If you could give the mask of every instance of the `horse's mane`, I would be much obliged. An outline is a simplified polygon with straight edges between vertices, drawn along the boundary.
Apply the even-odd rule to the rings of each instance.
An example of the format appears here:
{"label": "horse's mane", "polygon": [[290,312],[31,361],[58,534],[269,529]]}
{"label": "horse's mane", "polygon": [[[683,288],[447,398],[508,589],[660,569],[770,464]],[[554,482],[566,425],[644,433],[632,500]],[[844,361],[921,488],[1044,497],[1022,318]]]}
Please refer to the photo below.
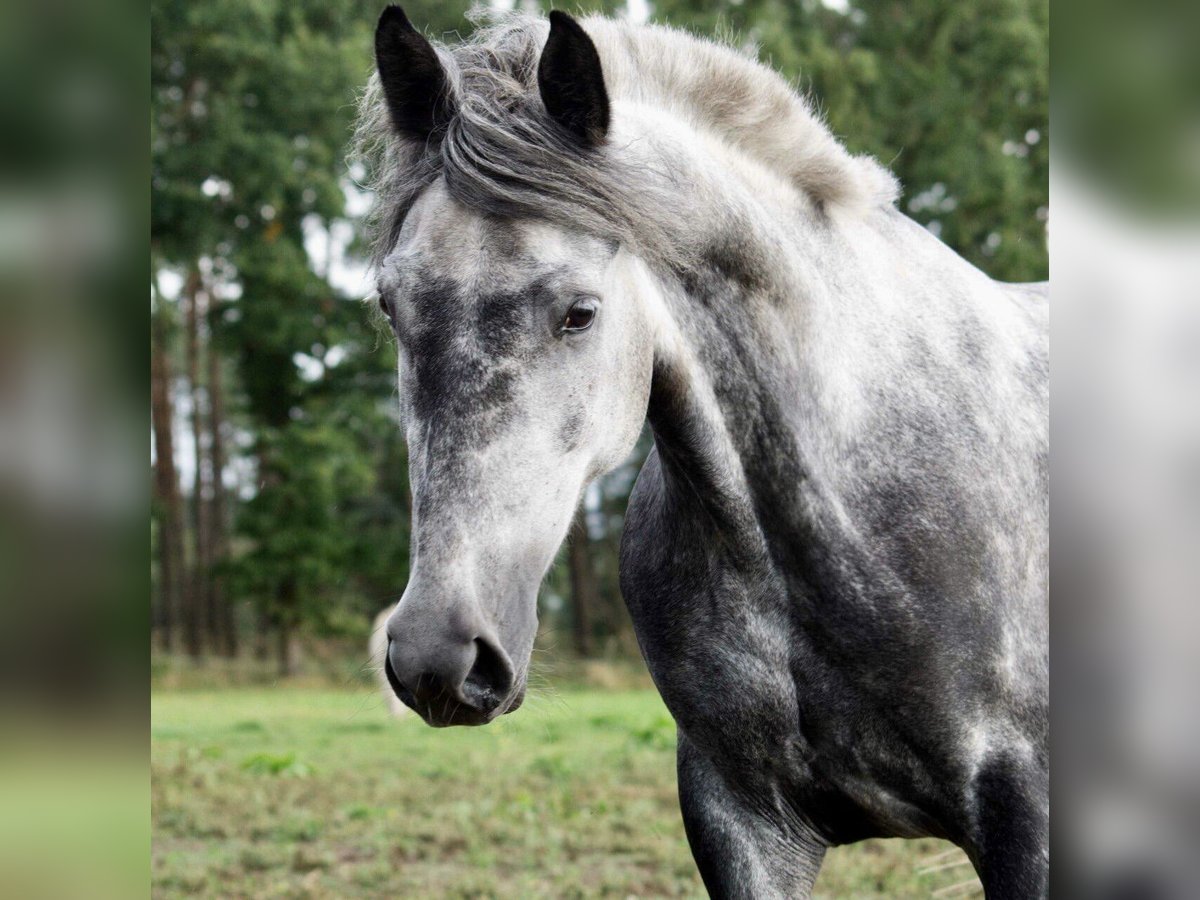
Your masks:
{"label": "horse's mane", "polygon": [[[622,165],[612,150],[581,151],[548,117],[538,95],[536,70],[549,27],[545,19],[511,13],[476,31],[469,40],[452,47],[435,45],[448,77],[456,111],[444,134],[422,144],[403,138],[392,127],[377,74],[372,76],[360,101],[355,148],[369,169],[368,185],[376,194],[372,223],[376,263],[392,248],[404,217],[421,190],[441,175],[455,198],[490,215],[546,218],[605,237],[632,243],[654,257],[670,260],[677,239],[661,211],[678,209],[678,192],[668,192],[671,180]],[[733,49],[668,27],[636,25],[590,16],[580,21],[599,51],[610,101],[637,103],[663,109],[781,177],[822,206],[861,209],[894,202],[897,188],[893,177],[870,158],[850,156],[803,99],[778,74]]]}

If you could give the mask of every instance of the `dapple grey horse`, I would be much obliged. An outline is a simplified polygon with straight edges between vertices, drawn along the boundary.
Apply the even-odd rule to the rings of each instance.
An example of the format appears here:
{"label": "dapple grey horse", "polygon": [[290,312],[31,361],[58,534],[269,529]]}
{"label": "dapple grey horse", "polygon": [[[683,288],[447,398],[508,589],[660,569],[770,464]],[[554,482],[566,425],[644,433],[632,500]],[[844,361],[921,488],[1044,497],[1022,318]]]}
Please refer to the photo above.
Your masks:
{"label": "dapple grey horse", "polygon": [[392,6],[376,29],[377,71],[363,99],[358,143],[374,167],[377,297],[397,337],[401,407],[410,453],[413,512],[412,577],[388,625],[387,675],[400,698],[432,725],[483,724],[521,705],[536,627],[536,593],[588,482],[624,460],[647,419],[656,443],[631,495],[621,553],[621,584],[648,667],[678,726],[678,777],[685,829],[706,886],[715,897],[808,896],[827,847],[873,836],[942,836],[966,849],[991,899],[1048,894],[1048,300],[1046,288],[993,282],[895,209],[895,180],[872,160],[850,155],[778,75],[730,49],[671,30],[595,19],[508,17],[452,48],[432,45]]}

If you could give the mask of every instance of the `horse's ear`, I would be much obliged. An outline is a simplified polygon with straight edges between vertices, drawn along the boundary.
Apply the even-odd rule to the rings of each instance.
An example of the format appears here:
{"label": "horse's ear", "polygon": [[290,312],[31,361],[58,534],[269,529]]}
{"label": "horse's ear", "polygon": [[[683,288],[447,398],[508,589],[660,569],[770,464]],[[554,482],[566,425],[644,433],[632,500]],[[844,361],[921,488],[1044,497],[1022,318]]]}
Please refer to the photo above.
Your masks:
{"label": "horse's ear", "polygon": [[606,135],[609,125],[609,103],[599,56],[591,38],[575,20],[563,12],[555,10],[549,13],[550,33],[538,65],[538,85],[543,102],[550,116],[590,147],[600,143]]}
{"label": "horse's ear", "polygon": [[375,57],[381,85],[394,127],[404,136],[423,141],[436,131],[443,129],[453,115],[453,105],[446,73],[432,45],[417,31],[399,6],[390,5],[382,13],[375,32]]}

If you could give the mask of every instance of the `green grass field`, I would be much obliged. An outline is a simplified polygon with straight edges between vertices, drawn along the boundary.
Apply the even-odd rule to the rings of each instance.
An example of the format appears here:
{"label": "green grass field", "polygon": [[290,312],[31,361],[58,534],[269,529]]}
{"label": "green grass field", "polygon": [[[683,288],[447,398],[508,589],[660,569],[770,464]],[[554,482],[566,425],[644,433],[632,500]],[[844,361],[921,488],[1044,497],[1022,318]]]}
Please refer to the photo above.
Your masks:
{"label": "green grass field", "polygon": [[[524,709],[485,728],[433,730],[414,718],[389,720],[372,688],[338,691],[283,687],[151,692],[152,876],[154,896],[289,897],[644,897],[705,896],[687,847],[676,799],[673,724],[655,692],[576,690],[531,699]],[[975,891],[967,864],[928,871],[963,859],[950,845],[930,841],[875,841],[831,851],[817,885],[820,897],[966,897]]]}

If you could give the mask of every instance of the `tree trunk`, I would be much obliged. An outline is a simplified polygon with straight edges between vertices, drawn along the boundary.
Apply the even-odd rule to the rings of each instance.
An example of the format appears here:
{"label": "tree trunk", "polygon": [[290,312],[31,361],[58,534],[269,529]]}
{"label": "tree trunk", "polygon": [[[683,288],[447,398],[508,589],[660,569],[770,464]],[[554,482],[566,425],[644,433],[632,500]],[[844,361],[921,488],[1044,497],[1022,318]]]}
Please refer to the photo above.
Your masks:
{"label": "tree trunk", "polygon": [[226,595],[223,568],[228,560],[230,523],[228,517],[223,476],[226,463],[223,438],[224,416],[223,394],[220,359],[213,338],[215,331],[210,318],[209,339],[207,350],[210,448],[211,463],[210,506],[207,518],[209,529],[208,549],[213,570],[210,574],[208,588],[208,607],[215,611],[220,651],[227,657],[235,657],[239,648],[232,600]]}
{"label": "tree trunk", "polygon": [[299,671],[301,652],[300,645],[295,626],[288,622],[283,622],[280,626],[277,636],[278,640],[278,675],[285,678],[295,676]]}
{"label": "tree trunk", "polygon": [[582,657],[590,657],[593,652],[592,620],[596,605],[597,589],[595,571],[591,555],[590,541],[586,526],[586,510],[581,506],[574,521],[569,539],[568,558],[572,598],[573,637],[576,653]]}
{"label": "tree trunk", "polygon": [[256,611],[255,623],[254,658],[265,663],[270,657],[269,641],[272,623],[270,614],[264,607],[260,606]]}
{"label": "tree trunk", "polygon": [[278,616],[278,641],[277,648],[278,672],[281,677],[289,677],[298,673],[300,651],[296,629],[298,618],[298,601],[296,581],[289,577],[280,584],[277,595],[279,611]]}
{"label": "tree trunk", "polygon": [[209,557],[207,543],[206,503],[204,498],[205,466],[204,429],[201,398],[202,391],[199,379],[199,312],[201,281],[199,271],[193,268],[189,273],[185,286],[186,316],[186,361],[192,407],[191,418],[194,453],[194,474],[191,504],[193,547],[192,567],[188,596],[189,615],[185,619],[186,642],[189,654],[197,659],[204,652],[204,632],[211,634],[211,616],[207,606]]}
{"label": "tree trunk", "polygon": [[[174,457],[170,362],[168,357],[165,312],[161,307],[152,317],[151,378],[151,413],[156,455],[154,486],[156,504],[159,512],[158,549],[160,576],[158,603],[158,630],[160,647],[168,653],[176,648],[177,627],[181,610],[181,591],[184,572],[183,557],[183,527],[180,491]],[[159,295],[157,303],[164,302]]]}

